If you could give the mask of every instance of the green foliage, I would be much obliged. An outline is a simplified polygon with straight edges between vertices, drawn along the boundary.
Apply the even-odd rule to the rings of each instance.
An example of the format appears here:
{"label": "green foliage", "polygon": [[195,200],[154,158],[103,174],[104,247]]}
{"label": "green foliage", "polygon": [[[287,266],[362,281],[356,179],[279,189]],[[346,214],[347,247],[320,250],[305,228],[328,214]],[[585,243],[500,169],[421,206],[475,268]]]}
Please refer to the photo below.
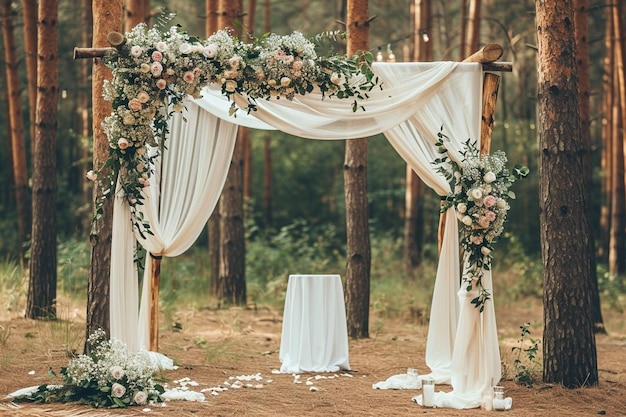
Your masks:
{"label": "green foliage", "polygon": [[536,371],[540,364],[538,359],[539,347],[539,340],[531,338],[530,323],[526,322],[524,325],[520,326],[521,331],[517,346],[512,347],[513,353],[517,352],[517,356],[514,360],[515,382],[526,387],[532,387],[536,381]]}

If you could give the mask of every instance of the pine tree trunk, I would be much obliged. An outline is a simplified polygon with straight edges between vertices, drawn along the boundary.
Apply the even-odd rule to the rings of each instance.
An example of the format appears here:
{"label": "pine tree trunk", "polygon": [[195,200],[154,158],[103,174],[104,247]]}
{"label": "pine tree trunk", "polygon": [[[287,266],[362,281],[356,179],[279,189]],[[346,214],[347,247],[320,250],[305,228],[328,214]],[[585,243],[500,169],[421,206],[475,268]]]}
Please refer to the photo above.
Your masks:
{"label": "pine tree trunk", "polygon": [[[220,304],[246,305],[245,256],[245,243],[243,203],[244,141],[241,136],[245,129],[239,128],[239,132],[229,171],[220,200],[220,262],[217,294]],[[241,0],[234,1],[230,0],[220,0],[219,4],[220,18],[218,22],[218,26],[229,30],[241,39],[241,34],[236,32],[236,21],[240,18],[242,7]]]}
{"label": "pine tree trunk", "polygon": [[[81,189],[82,203],[81,205],[85,207],[91,207],[91,195],[92,187],[89,181],[85,181],[86,175],[91,168],[91,163],[88,162],[90,156],[92,127],[91,110],[91,84],[90,80],[92,71],[93,61],[84,59],[80,61],[80,80],[79,78],[80,88],[78,94],[78,103],[80,115],[80,133],[81,141],[80,156],[82,171],[82,185]],[[93,36],[92,0],[81,0],[82,6],[82,17],[81,40],[82,45],[89,45]],[[82,230],[88,230],[90,220],[89,211],[83,217]]]}
{"label": "pine tree trunk", "polygon": [[[210,296],[218,297],[219,287],[220,251],[220,204],[217,204],[207,223],[208,243],[210,276],[211,280],[210,287]],[[206,36],[208,37],[218,30],[219,0],[206,0]]]}
{"label": "pine tree trunk", "polygon": [[602,111],[603,116],[602,131],[601,161],[602,183],[602,205],[600,211],[600,240],[599,255],[604,262],[608,261],[609,234],[612,199],[611,188],[612,190],[612,142],[613,132],[612,113],[614,98],[613,92],[615,83],[614,66],[614,59],[615,55],[614,51],[615,45],[613,34],[613,29],[612,8],[607,8],[605,35],[605,46],[606,54],[604,60],[604,65]]}
{"label": "pine tree trunk", "polygon": [[[91,249],[91,257],[88,286],[87,314],[86,321],[88,335],[101,327],[108,335],[110,327],[109,311],[110,293],[110,271],[112,232],[113,198],[108,198],[104,201],[102,217],[93,223],[90,235]],[[93,163],[94,169],[100,168],[108,158],[109,146],[108,139],[101,125],[105,117],[111,113],[112,109],[111,104],[103,99],[102,95],[103,81],[111,78],[111,71],[97,58],[93,67],[92,86],[93,118]],[[122,0],[103,2],[93,2],[93,47],[108,47],[107,36],[110,32],[122,30]],[[102,190],[98,187],[94,187],[94,201],[102,194]],[[108,175],[105,171],[100,175]]]}
{"label": "pine tree trunk", "polygon": [[14,24],[10,0],[2,0],[1,4],[0,15],[2,19],[2,30],[4,49],[5,72],[7,83],[9,111],[9,123],[11,134],[11,156],[13,172],[13,183],[16,205],[18,240],[15,246],[15,252],[23,264],[25,245],[28,241],[31,225],[31,216],[25,143],[25,135],[20,96],[18,65],[15,43]]}
{"label": "pine tree trunk", "polygon": [[126,0],[125,5],[125,18],[124,22],[125,30],[129,31],[133,28],[140,23],[147,23],[149,18],[150,10],[150,0]]}
{"label": "pine tree trunk", "polygon": [[480,37],[481,15],[481,0],[470,0],[468,16],[468,32],[467,47],[463,59],[469,56],[480,49]]}
{"label": "pine tree trunk", "polygon": [[58,4],[56,0],[39,2],[38,23],[38,63],[35,150],[33,158],[33,220],[29,288],[27,304],[27,317],[33,319],[56,318],[57,253],[56,248],[56,210],[52,209],[56,206],[56,148],[58,85],[58,71],[57,67],[58,57],[57,37],[58,29]]}
{"label": "pine tree trunk", "polygon": [[583,147],[578,109],[578,81],[572,0],[536,0],[536,21],[538,40],[538,115],[540,143],[540,221],[543,267],[544,299],[543,374],[544,382],[560,383],[569,388],[598,384],[597,358],[594,331],[593,332],[589,257],[580,255],[589,253],[590,239],[587,198],[581,173],[583,168]]}
{"label": "pine tree trunk", "polygon": [[591,295],[592,302],[594,331],[598,333],[605,333],[599,294],[596,261],[595,237],[597,233],[592,226],[592,213],[598,212],[593,205],[592,192],[593,188],[592,179],[592,164],[591,160],[592,148],[590,125],[590,72],[588,32],[588,19],[587,0],[575,0],[575,9],[574,13],[575,21],[576,43],[578,54],[577,66],[579,77],[579,110],[581,125],[581,139],[584,151],[583,156],[583,173],[585,193],[589,202],[588,219],[590,227],[590,248],[589,257],[591,267],[590,271]]}
{"label": "pine tree trunk", "polygon": [[220,261],[218,295],[220,302],[225,305],[246,305],[245,256],[243,217],[243,141],[238,137],[227,178],[222,195],[220,213]]}
{"label": "pine tree trunk", "polygon": [[[367,182],[367,152],[368,142],[367,138],[347,140],[345,148],[344,171],[347,241],[347,254],[345,284],[345,294],[346,302],[348,335],[353,338],[369,338],[369,314],[371,254],[368,219]],[[369,50],[368,0],[348,0],[347,7],[347,55],[352,55],[361,50],[365,51]]]}
{"label": "pine tree trunk", "polygon": [[34,154],[35,121],[36,115],[37,85],[37,13],[38,11],[37,0],[21,0],[23,12],[23,27],[25,58],[27,71],[27,75],[29,110],[29,126],[31,150],[31,155]]}
{"label": "pine tree trunk", "polygon": [[[405,275],[410,276],[415,268],[421,264],[422,259],[423,241],[424,221],[423,212],[424,184],[417,174],[407,164],[406,171],[405,212],[404,235],[403,268]],[[413,61],[423,62],[432,61],[432,44],[424,37],[424,33],[428,36],[427,28],[431,19],[431,13],[430,0],[415,0],[413,7],[414,36],[412,38]]]}
{"label": "pine tree trunk", "polygon": [[618,124],[614,130],[612,152],[612,175],[613,180],[611,191],[612,199],[609,238],[608,262],[610,275],[616,277],[626,271],[626,257],[624,253],[626,249],[626,219],[625,206],[626,196],[624,180],[624,118],[626,114],[626,49],[623,36],[626,30],[626,19],[623,14],[625,8],[621,2],[617,2],[616,6],[612,8],[613,12],[613,23],[615,43],[615,73],[617,86],[614,100],[614,119]]}

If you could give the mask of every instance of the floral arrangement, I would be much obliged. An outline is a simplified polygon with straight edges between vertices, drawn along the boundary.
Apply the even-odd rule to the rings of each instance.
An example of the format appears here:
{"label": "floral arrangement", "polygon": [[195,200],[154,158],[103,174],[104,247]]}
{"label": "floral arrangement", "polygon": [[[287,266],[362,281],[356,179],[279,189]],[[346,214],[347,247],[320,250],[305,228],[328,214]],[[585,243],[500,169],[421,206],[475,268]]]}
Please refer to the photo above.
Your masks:
{"label": "floral arrangement", "polygon": [[[183,100],[188,96],[200,98],[202,88],[211,84],[221,86],[222,93],[230,98],[237,93],[247,96],[248,102],[247,111],[254,111],[256,100],[284,99],[291,100],[298,94],[303,95],[318,89],[325,97],[352,98],[354,112],[359,108],[357,100],[367,98],[367,92],[378,83],[370,67],[373,58],[370,53],[358,54],[352,57],[333,55],[319,56],[315,49],[325,40],[336,40],[338,33],[328,32],[308,41],[299,31],[285,36],[268,34],[250,43],[241,42],[224,30],[215,33],[205,40],[192,37],[175,26],[165,31],[139,24],[126,34],[124,40],[104,61],[114,76],[104,84],[104,98],[112,102],[113,112],[103,121],[103,128],[109,140],[110,149],[109,156],[103,168],[109,167],[111,174],[99,179],[98,172],[88,172],[88,179],[98,180],[103,191],[101,201],[97,202],[95,219],[102,215],[102,200],[112,194],[119,174],[123,194],[131,208],[133,224],[140,232],[151,233],[149,226],[139,215],[136,206],[142,203],[142,189],[150,184],[150,159],[145,146],[162,147],[167,134],[167,119],[172,113],[183,111]],[[231,114],[238,110],[233,100],[231,107]]]}
{"label": "floral arrangement", "polygon": [[87,403],[95,407],[122,408],[130,406],[161,402],[164,389],[153,381],[153,375],[157,369],[146,351],[128,355],[126,345],[117,340],[107,340],[105,332],[100,328],[88,337],[88,343],[90,350],[90,355],[80,355],[70,360],[69,365],[61,370],[65,384],[61,385],[41,385],[34,391],[15,399],[42,403],[47,402],[74,402]]}
{"label": "floral arrangement", "polygon": [[453,191],[446,196],[441,208],[442,214],[451,207],[455,207],[457,217],[461,224],[461,244],[464,250],[464,261],[467,265],[462,279],[468,293],[476,286],[479,294],[470,302],[482,312],[486,301],[490,299],[491,294],[482,284],[483,271],[490,270],[494,245],[504,230],[507,213],[510,208],[507,200],[516,198],[510,188],[517,180],[529,174],[528,167],[517,165],[510,172],[506,166],[508,161],[504,152],[499,150],[491,154],[481,155],[475,143],[469,140],[465,144],[465,148],[461,153],[463,161],[460,165],[450,158],[444,141],[449,139],[439,131],[436,146],[441,157],[432,162],[451,184]]}

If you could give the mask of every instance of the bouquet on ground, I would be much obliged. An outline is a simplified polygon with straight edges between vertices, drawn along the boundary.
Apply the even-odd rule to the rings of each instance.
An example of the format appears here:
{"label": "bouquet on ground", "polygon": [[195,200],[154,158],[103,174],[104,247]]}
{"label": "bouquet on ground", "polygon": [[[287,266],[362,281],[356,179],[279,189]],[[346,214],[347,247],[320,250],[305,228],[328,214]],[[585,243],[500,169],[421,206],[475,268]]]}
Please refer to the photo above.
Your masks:
{"label": "bouquet on ground", "polygon": [[441,208],[442,213],[453,207],[461,224],[461,242],[464,252],[464,269],[462,281],[468,292],[476,288],[479,294],[471,301],[482,313],[486,301],[490,299],[491,294],[483,285],[482,279],[484,271],[490,271],[494,244],[503,232],[507,213],[510,208],[508,201],[515,198],[515,194],[509,189],[517,180],[528,175],[529,169],[524,166],[517,165],[510,171],[506,166],[508,161],[504,152],[499,150],[491,154],[480,154],[475,142],[468,140],[461,152],[462,160],[460,164],[450,158],[444,142],[450,139],[439,131],[436,144],[440,157],[433,162],[439,172],[451,183],[452,191],[447,195]]}
{"label": "bouquet on ground", "polygon": [[87,338],[90,351],[89,355],[79,355],[69,361],[68,367],[60,368],[65,383],[61,385],[42,385],[31,391],[14,399],[41,403],[60,402],[72,402],[85,403],[94,407],[123,408],[130,406],[161,402],[164,389],[153,381],[153,375],[156,371],[157,367],[149,356],[148,352],[144,351],[132,354],[128,354],[126,345],[118,340],[108,340],[104,331],[100,328]]}

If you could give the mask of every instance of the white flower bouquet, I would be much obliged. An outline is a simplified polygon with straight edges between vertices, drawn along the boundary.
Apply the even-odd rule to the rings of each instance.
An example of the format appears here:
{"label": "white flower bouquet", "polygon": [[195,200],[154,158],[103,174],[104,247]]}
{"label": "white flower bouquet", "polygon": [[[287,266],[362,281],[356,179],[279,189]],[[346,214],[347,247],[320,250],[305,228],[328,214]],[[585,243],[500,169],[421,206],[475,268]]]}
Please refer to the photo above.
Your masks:
{"label": "white flower bouquet", "polygon": [[504,152],[499,150],[490,155],[486,154],[481,155],[475,143],[469,140],[465,144],[465,149],[461,154],[463,158],[460,165],[450,158],[444,141],[449,139],[440,131],[436,145],[441,156],[433,162],[437,169],[450,183],[453,191],[446,196],[441,208],[442,213],[453,207],[461,224],[461,242],[464,252],[464,261],[466,265],[462,279],[467,291],[477,288],[478,294],[471,302],[482,312],[486,301],[490,299],[491,294],[482,284],[483,271],[490,270],[494,245],[503,231],[507,213],[510,208],[507,200],[516,198],[510,188],[517,180],[529,174],[528,167],[517,165],[510,172],[506,166],[508,161]]}
{"label": "white flower bouquet", "polygon": [[88,340],[90,351],[89,355],[80,355],[70,360],[68,366],[60,369],[65,383],[61,385],[41,385],[36,390],[14,399],[41,403],[58,402],[72,402],[85,403],[95,407],[120,408],[151,403],[162,402],[163,387],[153,381],[153,374],[158,370],[146,351],[129,355],[125,344],[117,340],[107,340],[105,332],[100,329],[91,334]]}

